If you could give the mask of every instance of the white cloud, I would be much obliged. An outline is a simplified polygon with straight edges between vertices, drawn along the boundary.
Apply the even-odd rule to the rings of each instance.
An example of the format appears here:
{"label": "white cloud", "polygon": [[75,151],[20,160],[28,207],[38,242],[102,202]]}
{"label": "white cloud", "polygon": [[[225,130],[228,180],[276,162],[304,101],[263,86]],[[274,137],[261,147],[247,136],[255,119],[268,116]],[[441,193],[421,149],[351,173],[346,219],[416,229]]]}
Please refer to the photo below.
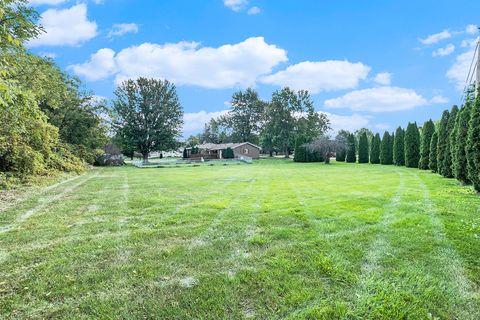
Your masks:
{"label": "white cloud", "polygon": [[450,38],[452,37],[452,33],[450,31],[446,30],[443,31],[435,34],[430,35],[423,39],[419,38],[419,40],[422,44],[426,45],[438,43],[439,41]]}
{"label": "white cloud", "polygon": [[137,24],[133,23],[125,23],[121,24],[114,24],[112,28],[106,37],[111,38],[117,36],[121,36],[128,33],[138,33],[139,28]]}
{"label": "white cloud", "polygon": [[390,129],[390,125],[385,123],[379,123],[374,125],[374,128],[381,131],[385,131],[389,129]]}
{"label": "white cloud", "polygon": [[261,9],[255,6],[254,6],[250,8],[247,12],[248,15],[255,15],[261,13]]}
{"label": "white cloud", "polygon": [[391,84],[391,80],[392,74],[387,72],[381,72],[383,73],[378,73],[373,79],[377,84],[389,86]]}
{"label": "white cloud", "polygon": [[369,117],[358,114],[346,115],[340,115],[334,114],[327,112],[322,112],[326,114],[331,123],[332,130],[336,133],[340,130],[347,130],[352,132],[363,127],[367,127],[369,123]]}
{"label": "white cloud", "polygon": [[106,78],[114,74],[117,70],[116,65],[115,58],[114,60],[115,52],[110,49],[105,48],[98,51],[90,57],[89,61],[82,64],[73,65],[68,67],[68,68],[73,70],[77,75],[83,76],[87,79],[92,81]]}
{"label": "white cloud", "polygon": [[471,39],[466,39],[462,40],[461,45],[461,47],[475,47],[477,45],[478,39],[479,38],[469,38]]}
{"label": "white cloud", "polygon": [[191,113],[185,113],[183,118],[184,122],[183,129],[184,133],[191,133],[201,131],[204,127],[205,124],[209,122],[213,118],[217,118],[228,113],[228,110],[217,111],[213,112],[209,112],[202,110],[202,111]]}
{"label": "white cloud", "polygon": [[440,95],[436,95],[429,100],[429,104],[445,104],[449,102],[449,99],[446,97]]}
{"label": "white cloud", "polygon": [[353,91],[348,93],[341,97],[330,99],[325,101],[325,106],[329,108],[349,108],[354,111],[381,112],[389,112],[407,110],[420,106],[426,105],[430,102],[423,97],[411,89],[395,87],[381,87],[377,88],[373,88]]}
{"label": "white cloud", "polygon": [[473,35],[478,33],[478,26],[473,24],[471,24],[467,26],[465,30],[466,33],[471,34]]}
{"label": "white cloud", "polygon": [[454,52],[455,48],[455,45],[451,44],[448,44],[448,45],[442,48],[438,48],[437,50],[433,51],[432,55],[435,57],[440,56],[447,56]]}
{"label": "white cloud", "polygon": [[360,63],[352,63],[348,61],[332,60],[327,61],[313,62],[307,61],[292,65],[283,70],[271,75],[265,76],[262,80],[263,83],[290,87],[298,90],[303,89],[308,90],[312,93],[317,93],[321,91],[327,91],[356,88],[360,80],[366,79],[370,71],[370,67]]}
{"label": "white cloud", "polygon": [[28,0],[29,4],[34,5],[57,5],[66,1],[67,0]]}
{"label": "white cloud", "polygon": [[93,38],[97,35],[97,24],[93,21],[89,21],[87,17],[87,6],[84,4],[79,4],[67,9],[50,9],[41,14],[40,23],[44,28],[46,32],[41,34],[37,39],[32,40],[27,44],[31,47],[40,46],[57,46],[64,45],[75,46]]}
{"label": "white cloud", "polygon": [[[122,50],[114,56],[101,55],[102,58],[111,59],[109,63],[105,61],[96,65],[96,54],[79,69],[82,75],[92,79],[102,77],[113,72],[112,66],[116,65],[116,82],[118,83],[126,79],[141,77],[139,76],[167,79],[178,85],[193,85],[206,88],[231,88],[237,86],[245,87],[254,85],[259,77],[270,73],[273,67],[287,60],[286,51],[274,45],[267,44],[262,37],[255,37],[236,44],[228,44],[216,48],[210,47],[200,47],[199,43],[191,42],[183,42],[162,45],[149,43],[145,43],[138,46],[133,46]],[[103,65],[107,70],[100,70]]]}
{"label": "white cloud", "polygon": [[232,10],[237,12],[241,10],[247,6],[248,4],[248,0],[224,0],[224,5]]}
{"label": "white cloud", "polygon": [[467,78],[472,60],[473,60],[475,51],[476,50],[472,49],[457,56],[455,62],[447,71],[446,76],[450,81],[456,84],[457,90],[463,90],[466,83]]}

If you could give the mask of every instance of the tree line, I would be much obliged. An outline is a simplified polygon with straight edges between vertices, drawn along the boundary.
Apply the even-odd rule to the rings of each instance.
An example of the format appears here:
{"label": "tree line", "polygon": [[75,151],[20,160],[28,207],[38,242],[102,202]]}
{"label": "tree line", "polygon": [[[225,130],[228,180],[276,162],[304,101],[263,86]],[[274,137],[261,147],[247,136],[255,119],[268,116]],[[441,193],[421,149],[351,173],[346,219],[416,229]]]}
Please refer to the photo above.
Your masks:
{"label": "tree line", "polygon": [[187,138],[187,145],[194,146],[199,143],[207,142],[211,143],[248,142],[259,144],[263,150],[272,156],[274,152],[281,152],[288,158],[293,151],[297,140],[301,139],[308,143],[315,138],[324,135],[330,128],[330,122],[325,114],[316,112],[309,92],[304,90],[296,91],[287,87],[274,91],[270,101],[263,101],[254,89],[250,88],[234,93],[232,97],[230,110],[223,116],[209,120],[201,134]]}
{"label": "tree line", "polygon": [[[460,107],[454,106],[449,110],[444,110],[440,120],[435,123],[431,119],[425,122],[420,129],[415,122],[409,123],[406,129],[399,127],[392,133],[386,131],[381,138],[379,133],[373,135],[367,128],[355,134],[342,130],[336,135],[336,160],[340,161],[389,165],[403,166],[425,170],[430,170],[447,178],[455,178],[464,184],[472,184],[476,190],[480,192],[480,97],[474,97],[474,89],[467,91],[465,103]],[[301,155],[303,150],[299,148]]]}
{"label": "tree line", "polygon": [[24,43],[43,32],[42,28],[37,24],[38,14],[25,0],[9,0],[0,2],[0,120],[0,187],[6,187],[17,181],[29,180],[36,176],[49,175],[61,171],[80,171],[85,169],[85,164],[93,163],[107,141],[107,133],[108,127],[104,120],[105,105],[84,89],[82,83],[59,68],[52,60],[33,55],[26,50]]}

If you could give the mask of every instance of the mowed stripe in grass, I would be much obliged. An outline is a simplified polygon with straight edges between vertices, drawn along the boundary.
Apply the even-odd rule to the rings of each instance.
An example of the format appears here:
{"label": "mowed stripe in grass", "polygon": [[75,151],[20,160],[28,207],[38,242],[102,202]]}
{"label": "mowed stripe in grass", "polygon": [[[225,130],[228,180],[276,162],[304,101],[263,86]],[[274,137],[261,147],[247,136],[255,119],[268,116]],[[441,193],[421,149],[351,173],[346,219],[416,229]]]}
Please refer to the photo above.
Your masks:
{"label": "mowed stripe in grass", "polygon": [[[390,166],[343,164],[301,164],[278,160],[263,160],[247,166],[140,169],[129,167],[100,169],[47,190],[37,196],[27,199],[1,212],[0,227],[10,226],[0,236],[0,318],[197,318],[285,318],[294,319],[309,318],[342,319],[367,318],[388,319],[447,318],[475,319],[479,312],[480,200],[470,189],[427,172]],[[33,210],[26,219],[18,218]]]}

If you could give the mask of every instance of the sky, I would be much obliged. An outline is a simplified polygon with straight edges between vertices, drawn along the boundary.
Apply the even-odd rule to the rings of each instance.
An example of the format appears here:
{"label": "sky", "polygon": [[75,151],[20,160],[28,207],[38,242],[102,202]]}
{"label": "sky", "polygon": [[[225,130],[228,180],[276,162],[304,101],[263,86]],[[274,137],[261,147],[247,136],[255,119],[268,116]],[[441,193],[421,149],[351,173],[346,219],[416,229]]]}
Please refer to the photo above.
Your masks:
{"label": "sky", "polygon": [[183,133],[184,137],[201,131],[205,122],[228,111],[232,93],[252,86],[262,99],[269,100],[273,91],[286,87],[310,90],[317,111],[327,113],[333,128],[351,130],[366,127],[375,132],[391,131],[412,121],[422,124],[430,118],[439,119],[443,110],[461,102],[462,94],[478,36],[480,1],[466,0],[363,0],[174,0],[29,0],[40,14],[40,21],[46,32],[26,45],[35,54],[53,58],[60,66],[83,81],[86,88],[96,95],[112,101],[116,85],[127,79],[142,76],[169,80],[176,84],[178,96],[185,112]]}

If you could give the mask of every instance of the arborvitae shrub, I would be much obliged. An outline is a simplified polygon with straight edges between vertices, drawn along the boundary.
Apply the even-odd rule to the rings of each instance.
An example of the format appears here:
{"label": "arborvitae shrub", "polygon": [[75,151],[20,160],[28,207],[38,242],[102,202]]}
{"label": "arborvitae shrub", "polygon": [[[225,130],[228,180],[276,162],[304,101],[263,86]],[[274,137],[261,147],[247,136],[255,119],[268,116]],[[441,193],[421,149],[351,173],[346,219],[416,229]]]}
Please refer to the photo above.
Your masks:
{"label": "arborvitae shrub", "polygon": [[352,163],[356,162],[356,158],[355,141],[355,136],[352,134],[351,133],[348,137],[347,142],[347,148],[346,153],[347,151],[346,158],[346,162]]}
{"label": "arborvitae shrub", "polygon": [[432,136],[430,144],[429,164],[429,167],[432,172],[438,172],[438,166],[437,159],[438,151],[437,153],[438,139],[438,133],[435,131]]}
{"label": "arborvitae shrub", "polygon": [[345,146],[338,146],[336,150],[336,161],[340,162],[344,162],[346,157],[346,150]]}
{"label": "arborvitae shrub", "polygon": [[399,126],[396,130],[393,149],[394,149],[393,154],[393,160],[395,165],[400,166],[404,166],[405,164],[404,142],[404,130],[400,127]]}
{"label": "arborvitae shrub", "polygon": [[379,164],[380,162],[380,155],[381,143],[381,139],[379,133],[377,133],[374,137],[372,141],[372,145],[370,157],[370,163],[375,164]]}
{"label": "arborvitae shrub", "polygon": [[471,110],[470,117],[468,132],[467,148],[468,176],[469,180],[473,183],[475,190],[480,191],[480,100],[477,96]]}
{"label": "arborvitae shrub", "polygon": [[457,106],[453,106],[448,121],[447,135],[446,153],[442,167],[443,169],[443,175],[448,178],[454,178],[452,166],[453,162],[452,155],[452,146],[456,143],[450,139],[452,139],[452,132],[454,131],[456,120],[457,115],[459,110]]}
{"label": "arborvitae shrub", "polygon": [[359,140],[359,153],[358,162],[361,163],[368,163],[369,161],[369,146],[367,134],[364,132],[360,135]]}
{"label": "arborvitae shrub", "polygon": [[448,122],[450,114],[449,110],[445,110],[442,115],[438,129],[437,157],[437,172],[443,176],[445,172],[444,165],[446,162],[445,158],[449,155],[449,150],[447,151],[448,144],[447,142],[449,137],[448,126]]}
{"label": "arborvitae shrub", "polygon": [[416,122],[414,123],[409,123],[406,130],[405,135],[405,166],[412,168],[418,168],[419,161],[420,157],[420,134]]}
{"label": "arborvitae shrub", "polygon": [[393,157],[392,140],[391,136],[389,132],[385,132],[382,138],[381,144],[380,157],[380,163],[385,165],[389,165],[393,163]]}
{"label": "arborvitae shrub", "polygon": [[451,145],[452,149],[453,165],[453,171],[455,178],[462,182],[466,184],[470,182],[468,178],[468,164],[466,152],[468,135],[468,131],[471,111],[471,101],[467,101],[464,107],[458,112],[454,133],[452,138],[455,144]]}
{"label": "arborvitae shrub", "polygon": [[432,138],[433,135],[435,131],[435,126],[432,120],[431,119],[427,121],[424,124],[422,131],[420,151],[420,155],[419,168],[423,170],[425,170],[429,169],[430,157],[430,145]]}

